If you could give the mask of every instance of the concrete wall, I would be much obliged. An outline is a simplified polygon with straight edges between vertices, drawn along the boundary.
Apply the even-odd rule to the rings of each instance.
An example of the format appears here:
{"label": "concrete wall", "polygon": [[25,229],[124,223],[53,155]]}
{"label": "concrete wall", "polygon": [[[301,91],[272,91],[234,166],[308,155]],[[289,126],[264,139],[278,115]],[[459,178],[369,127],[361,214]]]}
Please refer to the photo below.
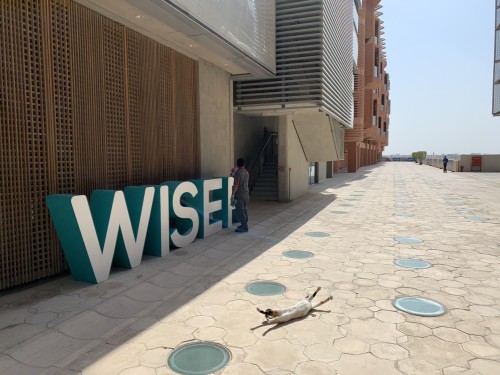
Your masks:
{"label": "concrete wall", "polygon": [[228,175],[231,168],[234,164],[233,145],[232,110],[232,84],[228,73],[212,64],[200,59],[199,63],[200,127],[200,154],[201,158],[200,165],[200,170],[201,178],[208,178],[216,176],[224,176]]}
{"label": "concrete wall", "polygon": [[[450,159],[447,168],[450,171],[459,172],[462,165],[463,167],[463,172],[479,172],[479,168],[475,167],[472,171],[472,155],[460,155],[460,160],[454,160]],[[500,172],[500,155],[481,155],[482,159],[481,172]],[[425,160],[425,164],[438,168],[442,169],[443,167],[441,158],[428,158]]]}
{"label": "concrete wall", "polygon": [[481,170],[484,172],[500,172],[500,155],[483,155],[482,158],[482,166]]}
{"label": "concrete wall", "polygon": [[279,151],[279,201],[286,202],[293,200],[308,193],[308,169],[309,165],[301,146],[298,135],[292,122],[291,116],[281,116],[279,119],[279,130],[278,128],[279,143],[278,147]]}

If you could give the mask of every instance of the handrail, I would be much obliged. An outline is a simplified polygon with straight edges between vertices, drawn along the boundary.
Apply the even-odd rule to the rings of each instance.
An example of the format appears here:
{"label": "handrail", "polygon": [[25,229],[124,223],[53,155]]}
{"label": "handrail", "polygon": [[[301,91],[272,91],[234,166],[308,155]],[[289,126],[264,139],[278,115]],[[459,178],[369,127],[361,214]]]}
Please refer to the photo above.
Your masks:
{"label": "handrail", "polygon": [[277,136],[277,133],[272,131],[269,131],[266,136],[261,147],[257,156],[254,160],[249,170],[248,169],[249,173],[251,172],[257,163],[260,159],[267,146],[267,145],[273,136]]}
{"label": "handrail", "polygon": [[[249,176],[249,187],[251,191],[255,183],[257,178],[260,174],[261,165],[262,157],[268,146],[271,139],[279,134],[269,130],[266,134],[259,150],[249,169],[248,168]],[[256,165],[259,167],[255,170]]]}

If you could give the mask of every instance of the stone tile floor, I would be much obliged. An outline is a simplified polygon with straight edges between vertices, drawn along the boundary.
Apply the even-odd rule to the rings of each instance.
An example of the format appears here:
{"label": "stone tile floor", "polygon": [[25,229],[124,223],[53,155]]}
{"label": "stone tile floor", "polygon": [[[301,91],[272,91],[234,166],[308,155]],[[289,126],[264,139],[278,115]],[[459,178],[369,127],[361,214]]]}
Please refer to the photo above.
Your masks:
{"label": "stone tile floor", "polygon": [[[500,174],[446,173],[428,166],[395,162],[360,169],[356,174],[344,173],[310,188],[309,194],[289,204],[251,201],[250,206],[250,233],[238,234],[229,229],[174,252],[164,258],[148,258],[134,270],[114,270],[108,281],[96,285],[74,282],[69,276],[21,290],[4,292],[0,296],[0,375],[43,374],[82,374],[161,375],[175,373],[166,366],[166,359],[173,349],[188,342],[211,341],[224,345],[233,354],[230,363],[217,373],[226,375],[349,374],[462,374],[500,375]],[[322,299],[331,294],[334,299],[304,318],[277,326],[263,324],[263,317],[254,308],[279,308],[291,305],[319,286],[323,287],[316,298]],[[440,317],[420,317],[396,310],[391,303],[396,296],[423,296],[444,304],[449,311]],[[279,282],[288,288],[283,295],[263,297],[250,294],[244,289],[248,283],[261,280]],[[431,262],[433,268],[414,270],[394,265],[395,258],[417,258]],[[287,258],[281,254],[287,250],[305,250],[314,253],[315,257],[303,260]],[[417,244],[396,242],[395,237],[408,237],[422,240]],[[308,237],[306,232],[326,232],[329,237]]]}

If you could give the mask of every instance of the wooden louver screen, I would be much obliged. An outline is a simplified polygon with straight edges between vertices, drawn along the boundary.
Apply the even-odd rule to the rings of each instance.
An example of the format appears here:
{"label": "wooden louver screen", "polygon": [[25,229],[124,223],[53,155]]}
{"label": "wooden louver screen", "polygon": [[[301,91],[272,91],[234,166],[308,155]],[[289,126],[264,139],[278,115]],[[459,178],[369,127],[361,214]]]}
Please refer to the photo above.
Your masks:
{"label": "wooden louver screen", "polygon": [[199,165],[197,67],[196,62],[170,49],[71,1],[65,0],[20,0],[0,2],[0,271],[0,290],[63,272],[67,268],[44,201],[47,194],[88,194],[95,189],[121,189],[126,186],[159,183],[166,180],[180,180],[198,177]]}

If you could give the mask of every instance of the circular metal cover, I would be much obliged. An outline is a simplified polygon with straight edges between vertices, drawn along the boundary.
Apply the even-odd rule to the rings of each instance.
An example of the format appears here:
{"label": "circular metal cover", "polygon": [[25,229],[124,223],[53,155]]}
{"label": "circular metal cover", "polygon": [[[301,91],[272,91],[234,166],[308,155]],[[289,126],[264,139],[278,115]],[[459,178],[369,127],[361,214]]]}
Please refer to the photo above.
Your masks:
{"label": "circular metal cover", "polygon": [[397,259],[393,262],[397,265],[408,268],[419,269],[424,269],[432,267],[432,265],[428,262],[418,259]]}
{"label": "circular metal cover", "polygon": [[267,296],[278,295],[282,294],[286,291],[286,287],[279,283],[268,281],[260,281],[251,283],[246,286],[246,291],[252,294],[260,296]]}
{"label": "circular metal cover", "polygon": [[407,237],[395,237],[394,239],[399,242],[402,243],[406,243],[413,244],[422,243],[423,241],[419,239],[415,238]]}
{"label": "circular metal cover", "polygon": [[306,232],[305,235],[309,237],[328,237],[329,235],[328,233],[324,232]]}
{"label": "circular metal cover", "polygon": [[200,375],[211,374],[223,368],[231,359],[231,354],[226,348],[219,344],[210,342],[201,342],[197,343],[191,343],[180,347],[174,350],[169,356],[167,362],[168,366],[173,370],[181,374],[190,375]]}
{"label": "circular metal cover", "polygon": [[408,296],[406,297],[401,297],[397,298],[393,301],[393,305],[398,309],[405,312],[415,315],[429,317],[444,315],[447,311],[446,307],[438,302],[428,299],[422,297]]}
{"label": "circular metal cover", "polygon": [[487,221],[488,219],[488,218],[481,216],[466,216],[467,219],[475,221]]}
{"label": "circular metal cover", "polygon": [[299,259],[305,259],[314,257],[314,255],[312,252],[297,250],[291,250],[283,252],[283,255],[290,258]]}

